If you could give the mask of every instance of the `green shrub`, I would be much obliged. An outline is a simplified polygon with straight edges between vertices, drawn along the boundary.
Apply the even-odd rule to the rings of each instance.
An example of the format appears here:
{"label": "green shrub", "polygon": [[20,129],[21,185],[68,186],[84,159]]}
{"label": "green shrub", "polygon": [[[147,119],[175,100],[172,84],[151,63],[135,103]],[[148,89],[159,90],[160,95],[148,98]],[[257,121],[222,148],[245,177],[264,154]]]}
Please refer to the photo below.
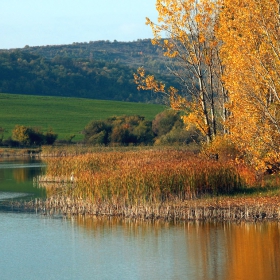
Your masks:
{"label": "green shrub", "polygon": [[152,122],[152,129],[155,135],[159,137],[160,136],[164,135],[171,131],[173,127],[177,121],[180,121],[180,117],[179,112],[172,110],[166,110],[156,115],[154,120]]}
{"label": "green shrub", "polygon": [[105,144],[105,145],[109,143],[109,135],[111,134],[112,126],[107,121],[97,120],[98,121],[93,121],[88,124],[83,131],[84,136],[84,140],[86,143],[93,144]]}
{"label": "green shrub", "polygon": [[149,144],[153,143],[154,135],[152,129],[152,125],[151,121],[146,121],[144,117],[138,115],[130,116],[116,116],[108,118],[105,120],[93,121],[86,126],[83,132],[85,136],[84,139],[85,143],[97,145],[104,144],[102,145],[107,145],[111,144],[115,145],[144,144]]}
{"label": "green shrub", "polygon": [[13,140],[14,140],[22,145],[27,146],[36,145],[36,146],[45,144],[50,145],[54,143],[57,138],[58,135],[53,132],[52,129],[45,133],[39,128],[35,127],[29,127],[20,125],[16,125],[12,133],[12,136]]}
{"label": "green shrub", "polygon": [[153,131],[157,136],[155,141],[155,145],[163,145],[184,144],[199,143],[201,140],[201,133],[194,127],[189,128],[191,129],[186,130],[185,125],[181,117],[180,112],[172,110],[167,110],[162,112],[157,115],[153,121],[152,126]]}

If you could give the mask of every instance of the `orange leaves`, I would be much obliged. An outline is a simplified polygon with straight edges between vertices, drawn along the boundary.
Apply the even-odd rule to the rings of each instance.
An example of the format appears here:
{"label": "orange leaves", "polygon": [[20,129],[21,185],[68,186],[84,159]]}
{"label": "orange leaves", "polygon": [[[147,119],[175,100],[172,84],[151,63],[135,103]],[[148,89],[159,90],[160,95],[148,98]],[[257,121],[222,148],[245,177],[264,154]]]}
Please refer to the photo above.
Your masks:
{"label": "orange leaves", "polygon": [[224,79],[226,87],[229,89],[231,101],[235,103],[232,109],[232,117],[230,122],[232,141],[241,146],[247,155],[247,159],[259,169],[265,169],[269,162],[279,161],[280,127],[280,118],[274,109],[278,107],[280,88],[279,78],[280,72],[279,62],[280,56],[280,49],[279,42],[280,38],[279,27],[279,3],[275,0],[265,0],[261,1],[255,0],[245,1],[229,0],[225,0],[223,8],[220,15],[220,25],[218,31],[218,36],[223,42],[222,50],[221,54],[226,68]]}
{"label": "orange leaves", "polygon": [[186,98],[185,98],[178,94],[178,90],[173,87],[170,87],[168,91],[169,93],[170,101],[170,105],[172,109],[176,110],[183,111],[188,109],[190,105],[190,102],[187,101]]}
{"label": "orange leaves", "polygon": [[[163,84],[157,82],[153,76],[146,76],[142,68],[134,78],[139,89],[148,89],[169,94],[172,109],[188,111],[183,121],[188,125],[195,124],[206,136],[208,142],[214,141],[217,135],[230,132],[226,140],[231,142],[241,151],[243,158],[259,169],[263,169],[272,164],[280,161],[280,35],[279,0],[225,0],[221,1],[197,0],[156,0],[156,7],[160,18],[157,24],[147,19],[154,33],[153,43],[162,46],[165,51],[164,55],[173,59],[188,73],[187,78],[180,72],[175,73],[186,87],[181,92],[189,94],[187,98],[173,88],[166,90]],[[163,35],[169,39],[160,40]]]}
{"label": "orange leaves", "polygon": [[[219,119],[219,114],[227,98],[224,84],[221,80],[221,75],[223,68],[219,55],[220,42],[216,38],[215,32],[218,22],[219,2],[215,1],[203,0],[199,1],[193,0],[185,0],[181,1],[173,0],[156,0],[156,8],[158,12],[158,23],[154,23],[148,18],[146,22],[151,28],[154,34],[154,38],[151,42],[162,47],[164,51],[164,56],[174,59],[175,69],[173,73],[183,85],[183,89],[178,91],[171,87],[167,91],[162,84],[154,80],[154,76],[141,77],[142,70],[134,76],[138,89],[149,89],[169,95],[172,108],[178,110],[186,110],[188,115],[190,110],[191,112],[188,119],[195,122],[198,127],[203,131],[208,141],[210,141],[216,136]],[[223,126],[223,122],[219,122],[219,127]],[[221,119],[226,119],[226,114]],[[163,35],[166,39],[162,40]]]}
{"label": "orange leaves", "polygon": [[137,85],[137,87],[140,91],[140,89],[145,90],[151,90],[155,92],[158,92],[165,93],[165,86],[162,82],[158,82],[153,75],[145,75],[145,70],[141,67],[137,69],[137,73],[134,74],[134,80]]}

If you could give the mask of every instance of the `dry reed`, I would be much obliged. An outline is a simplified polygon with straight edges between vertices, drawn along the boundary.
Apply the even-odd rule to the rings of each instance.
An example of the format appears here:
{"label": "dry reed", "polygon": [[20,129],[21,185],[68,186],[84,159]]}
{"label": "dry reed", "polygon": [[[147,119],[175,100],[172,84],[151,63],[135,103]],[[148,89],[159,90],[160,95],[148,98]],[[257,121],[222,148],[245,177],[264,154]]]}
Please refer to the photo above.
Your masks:
{"label": "dry reed", "polygon": [[74,182],[72,183],[75,187],[71,189],[71,197],[86,199],[92,202],[105,201],[121,201],[128,205],[135,205],[143,203],[157,203],[177,199],[183,200],[192,198],[199,197],[205,194],[213,194],[213,195],[230,193],[242,187],[246,184],[246,178],[241,176],[240,167],[230,162],[226,164],[212,160],[206,160],[184,150],[178,150],[167,149],[163,150],[115,151],[90,153],[81,155],[46,159],[47,167],[46,178],[50,181],[56,181],[56,178],[67,178],[63,181],[70,181],[71,173],[74,177]]}
{"label": "dry reed", "polygon": [[71,198],[61,194],[51,196],[45,200],[37,199],[27,202],[12,201],[12,206],[14,210],[34,210],[45,215],[62,215],[67,216],[88,215],[96,217],[116,217],[143,220],[187,221],[213,220],[220,221],[233,221],[237,222],[244,221],[259,221],[280,220],[280,204],[279,197],[272,197],[268,199],[264,197],[257,200],[257,202],[251,199],[236,199],[232,198],[226,199],[194,200],[182,201],[176,200],[172,202],[153,203],[134,205],[118,204],[108,201],[101,201],[93,203],[89,201],[76,198]]}

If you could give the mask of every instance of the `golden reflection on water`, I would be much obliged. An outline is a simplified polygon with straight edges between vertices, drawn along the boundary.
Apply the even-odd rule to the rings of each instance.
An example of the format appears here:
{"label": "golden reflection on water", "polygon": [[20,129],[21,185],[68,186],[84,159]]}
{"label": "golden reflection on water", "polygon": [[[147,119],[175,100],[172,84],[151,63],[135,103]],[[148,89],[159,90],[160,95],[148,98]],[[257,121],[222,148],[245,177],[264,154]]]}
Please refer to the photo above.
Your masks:
{"label": "golden reflection on water", "polygon": [[276,279],[280,274],[280,227],[279,223],[243,223],[239,224],[233,223],[217,223],[191,224],[187,226],[187,243],[189,247],[189,261],[192,263],[193,267],[202,268],[203,279],[255,279]]}
{"label": "golden reflection on water", "polygon": [[14,179],[18,182],[24,182],[28,180],[29,178],[29,170],[26,168],[16,168],[18,169],[14,169],[13,172]]}
{"label": "golden reflection on water", "polygon": [[4,174],[12,174],[12,178],[18,183],[20,183],[28,181],[29,179],[33,179],[33,177],[38,175],[42,173],[42,168],[38,168],[38,166],[35,170],[32,165],[33,163],[39,164],[42,162],[37,159],[33,159],[28,157],[19,158],[9,157],[10,158],[4,157],[0,157],[0,178],[3,178],[9,176]]}
{"label": "golden reflection on water", "polygon": [[[192,271],[192,279],[225,279],[229,280],[242,279],[276,279],[280,274],[280,224],[275,222],[261,223],[216,223],[190,222],[174,224],[161,221],[141,221],[110,218],[89,218],[79,217],[75,222],[92,234],[101,230],[109,231],[113,234],[121,229],[124,236],[132,237],[142,239],[148,238],[152,234],[156,241],[164,230],[171,230],[174,235],[174,239],[172,242],[172,251],[169,251],[170,255],[170,260],[174,266],[174,275],[176,275],[176,267],[180,267],[184,262]],[[176,252],[181,255],[178,258]]]}
{"label": "golden reflection on water", "polygon": [[[227,270],[227,279],[277,279],[276,276],[280,278],[280,271],[279,267],[280,263],[280,227],[279,223],[266,223],[264,224],[259,223],[255,224],[244,224],[240,226],[233,225],[228,235],[227,245],[231,259],[230,263]],[[274,277],[270,277],[272,270]]]}

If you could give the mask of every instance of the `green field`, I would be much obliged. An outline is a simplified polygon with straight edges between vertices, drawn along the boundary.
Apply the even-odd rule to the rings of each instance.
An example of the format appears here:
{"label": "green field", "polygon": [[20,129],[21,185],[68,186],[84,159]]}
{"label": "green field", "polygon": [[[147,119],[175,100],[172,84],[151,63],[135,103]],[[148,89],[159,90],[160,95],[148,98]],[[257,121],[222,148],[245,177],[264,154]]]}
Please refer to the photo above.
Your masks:
{"label": "green field", "polygon": [[41,127],[44,131],[51,128],[58,134],[58,139],[67,139],[70,135],[75,134],[74,141],[83,139],[81,132],[88,123],[93,120],[99,120],[118,115],[139,115],[143,116],[148,120],[152,120],[157,114],[165,109],[165,106],[161,105],[139,103],[97,100],[77,98],[38,96],[7,94],[0,93],[0,126],[8,131],[4,134],[4,140],[13,134],[11,133],[16,124],[35,127]]}

